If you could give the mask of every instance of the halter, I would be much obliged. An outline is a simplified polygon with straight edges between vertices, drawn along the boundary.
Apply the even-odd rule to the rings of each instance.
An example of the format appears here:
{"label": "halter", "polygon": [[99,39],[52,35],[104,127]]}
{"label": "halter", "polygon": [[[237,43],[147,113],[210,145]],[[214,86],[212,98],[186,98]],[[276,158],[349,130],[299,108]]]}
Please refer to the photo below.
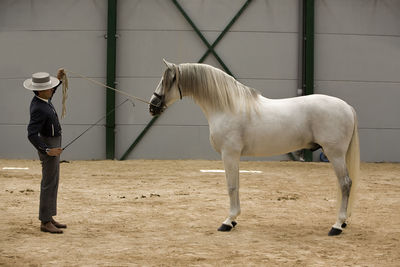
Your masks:
{"label": "halter", "polygon": [[[150,104],[150,112],[157,114],[161,114],[166,106],[165,103],[165,94],[163,95],[159,95],[159,94],[155,92],[152,94],[156,97]],[[173,82],[176,81],[180,97],[181,101],[182,99],[182,91],[179,82],[179,78],[180,74],[179,69],[180,68],[176,67],[175,72],[176,74],[173,79]]]}
{"label": "halter", "polygon": [[[165,95],[160,95],[155,92],[153,94],[156,98],[150,103],[150,107],[149,108],[151,113],[157,114],[162,113],[164,109],[166,106],[164,101],[165,99]],[[182,94],[180,86],[178,84],[178,88],[180,95],[180,99],[182,99]]]}
{"label": "halter", "polygon": [[182,94],[179,81],[180,75],[179,67],[175,65],[175,75],[174,79],[176,80],[180,96],[180,100],[182,100]]}
{"label": "halter", "polygon": [[182,100],[182,94],[181,89],[179,83],[178,84],[178,88],[180,96],[180,100]]}

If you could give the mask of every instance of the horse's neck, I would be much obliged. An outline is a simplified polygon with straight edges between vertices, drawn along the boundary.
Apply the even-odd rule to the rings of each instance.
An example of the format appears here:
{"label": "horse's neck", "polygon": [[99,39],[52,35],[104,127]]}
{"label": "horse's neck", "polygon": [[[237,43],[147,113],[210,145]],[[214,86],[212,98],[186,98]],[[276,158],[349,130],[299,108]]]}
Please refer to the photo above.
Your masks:
{"label": "horse's neck", "polygon": [[[257,105],[258,100],[254,103],[251,102],[251,94],[254,94],[253,89],[247,87],[241,84],[229,76],[216,69],[209,69],[206,73],[203,66],[199,74],[197,73],[192,73],[188,69],[181,79],[184,80],[182,89],[183,95],[190,97],[199,105],[208,120],[215,114],[228,113],[246,112],[250,110],[252,106]],[[201,75],[203,83],[199,84],[198,80],[194,81],[190,75]],[[243,93],[238,93],[233,90],[243,90]],[[240,97],[245,97],[246,99],[240,99]],[[204,82],[207,84],[203,88]],[[214,86],[218,86],[215,88],[211,88]],[[211,82],[208,81],[209,78]],[[220,90],[221,92],[215,90]]]}
{"label": "horse's neck", "polygon": [[205,101],[200,101],[193,92],[192,90],[188,90],[187,88],[181,87],[182,93],[184,97],[187,97],[192,98],[195,103],[200,107],[207,119],[208,119],[212,109],[211,105],[210,105]]}
{"label": "horse's neck", "polygon": [[193,97],[194,102],[200,107],[203,113],[208,121],[209,122],[210,122],[210,118],[214,113],[215,115],[215,111],[213,111],[211,106],[206,103],[197,100],[195,99],[197,98]]}
{"label": "horse's neck", "polygon": [[209,124],[217,118],[221,118],[221,116],[226,116],[230,117],[235,116],[239,116],[239,117],[243,115],[246,116],[251,116],[252,113],[255,112],[255,114],[259,115],[259,105],[263,105],[263,103],[271,99],[266,98],[261,95],[259,95],[259,99],[253,104],[255,104],[252,108],[252,109],[247,112],[242,112],[238,111],[237,113],[233,111],[223,110],[215,110],[215,107],[214,107],[206,102],[208,101],[199,101],[194,97],[192,97],[194,101],[201,109],[207,120]]}

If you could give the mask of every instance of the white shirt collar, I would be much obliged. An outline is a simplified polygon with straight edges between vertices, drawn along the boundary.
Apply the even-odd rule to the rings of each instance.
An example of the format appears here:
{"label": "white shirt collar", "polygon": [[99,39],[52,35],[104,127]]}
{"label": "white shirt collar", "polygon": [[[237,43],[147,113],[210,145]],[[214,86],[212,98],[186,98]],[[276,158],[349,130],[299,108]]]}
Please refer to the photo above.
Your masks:
{"label": "white shirt collar", "polygon": [[48,99],[44,99],[38,96],[35,96],[41,100],[46,102],[47,103],[48,103]]}

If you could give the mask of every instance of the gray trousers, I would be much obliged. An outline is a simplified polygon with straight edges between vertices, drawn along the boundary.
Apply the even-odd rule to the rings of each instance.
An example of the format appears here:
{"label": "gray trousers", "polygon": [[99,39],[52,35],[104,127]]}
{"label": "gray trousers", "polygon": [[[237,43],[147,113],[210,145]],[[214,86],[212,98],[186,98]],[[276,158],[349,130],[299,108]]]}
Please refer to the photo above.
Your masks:
{"label": "gray trousers", "polygon": [[[39,156],[42,166],[42,175],[40,196],[39,213],[39,220],[43,222],[51,221],[52,217],[57,214],[57,197],[59,180],[60,164],[60,156],[50,156],[44,153],[38,152]],[[42,141],[50,147],[52,148],[61,146],[61,137],[45,137],[41,136]]]}

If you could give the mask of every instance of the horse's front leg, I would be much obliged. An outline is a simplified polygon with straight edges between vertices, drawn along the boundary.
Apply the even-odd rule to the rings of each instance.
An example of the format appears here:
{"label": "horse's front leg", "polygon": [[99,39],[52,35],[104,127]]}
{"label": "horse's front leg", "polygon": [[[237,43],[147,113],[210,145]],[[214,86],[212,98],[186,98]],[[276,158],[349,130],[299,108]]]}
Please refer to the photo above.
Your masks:
{"label": "horse's front leg", "polygon": [[227,183],[227,187],[230,200],[230,212],[228,217],[218,229],[218,231],[230,231],[237,224],[235,220],[240,214],[241,210],[240,211],[239,188],[239,169],[240,153],[236,152],[229,151],[222,151],[222,159],[224,163],[226,177]]}

